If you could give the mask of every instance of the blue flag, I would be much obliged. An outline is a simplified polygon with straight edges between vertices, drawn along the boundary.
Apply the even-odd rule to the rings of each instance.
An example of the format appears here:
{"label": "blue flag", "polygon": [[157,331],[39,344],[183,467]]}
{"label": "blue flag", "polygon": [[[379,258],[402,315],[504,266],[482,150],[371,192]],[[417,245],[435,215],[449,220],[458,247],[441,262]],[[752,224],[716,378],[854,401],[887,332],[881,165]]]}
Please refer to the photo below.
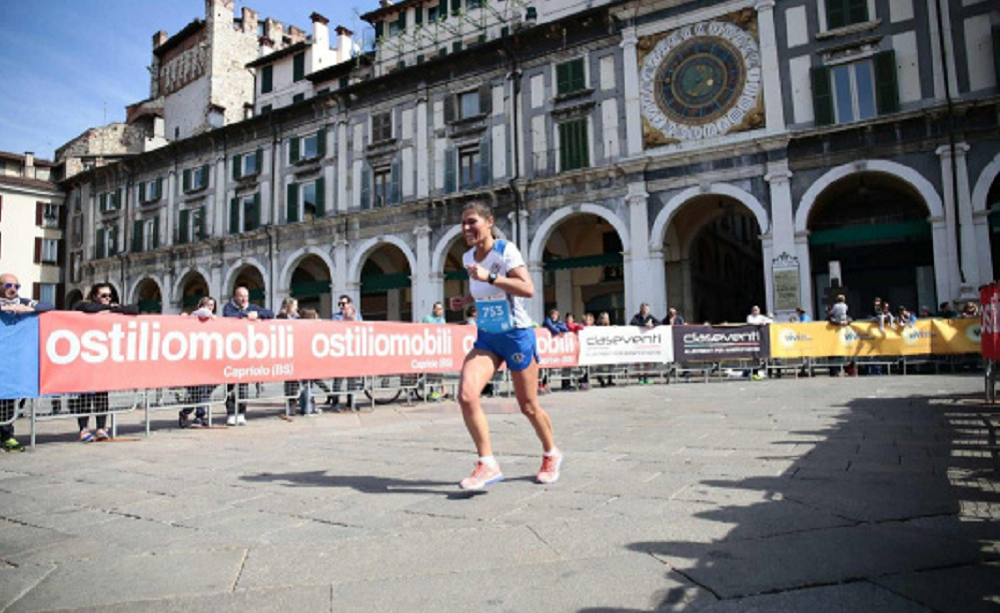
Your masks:
{"label": "blue flag", "polygon": [[17,315],[3,312],[0,316],[0,345],[5,353],[4,358],[0,360],[0,399],[9,399],[37,397],[39,393],[39,321],[37,315]]}

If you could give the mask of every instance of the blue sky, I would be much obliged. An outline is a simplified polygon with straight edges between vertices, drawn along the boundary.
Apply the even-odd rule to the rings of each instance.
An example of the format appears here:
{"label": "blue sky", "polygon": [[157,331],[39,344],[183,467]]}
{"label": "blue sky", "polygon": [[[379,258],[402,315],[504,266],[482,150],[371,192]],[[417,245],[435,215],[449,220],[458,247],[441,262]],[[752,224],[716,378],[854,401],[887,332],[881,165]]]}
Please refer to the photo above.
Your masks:
{"label": "blue sky", "polygon": [[[173,35],[194,19],[205,17],[204,0],[9,0],[0,0],[0,22],[6,26],[0,41],[0,150],[20,154],[30,150],[41,158],[53,160],[55,150],[89,128],[125,120],[125,106],[149,97],[149,74],[146,67],[150,64],[153,34],[162,29]],[[262,19],[267,17],[311,31],[310,15],[316,11],[329,19],[331,28],[341,24],[359,34],[368,27],[358,16],[379,8],[376,0],[235,0],[236,15],[244,5],[257,10]]]}

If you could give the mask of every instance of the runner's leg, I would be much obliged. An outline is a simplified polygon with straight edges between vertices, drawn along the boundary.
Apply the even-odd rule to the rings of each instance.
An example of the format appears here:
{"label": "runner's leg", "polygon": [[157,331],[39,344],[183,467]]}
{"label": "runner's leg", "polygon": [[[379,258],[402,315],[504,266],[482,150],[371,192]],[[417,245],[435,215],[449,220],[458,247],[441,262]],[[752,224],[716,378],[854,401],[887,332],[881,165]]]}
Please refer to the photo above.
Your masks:
{"label": "runner's leg", "polygon": [[466,426],[476,446],[479,457],[492,456],[492,450],[488,421],[481,407],[480,400],[481,391],[486,384],[493,376],[500,364],[500,358],[494,354],[480,349],[473,349],[466,357],[462,369],[459,393],[459,401]]}
{"label": "runner's leg", "polygon": [[539,367],[537,362],[532,360],[532,364],[523,370],[510,372],[518,402],[522,413],[528,418],[535,430],[537,435],[543,446],[543,451],[550,452],[555,448],[552,424],[549,415],[542,409],[538,400],[538,381]]}

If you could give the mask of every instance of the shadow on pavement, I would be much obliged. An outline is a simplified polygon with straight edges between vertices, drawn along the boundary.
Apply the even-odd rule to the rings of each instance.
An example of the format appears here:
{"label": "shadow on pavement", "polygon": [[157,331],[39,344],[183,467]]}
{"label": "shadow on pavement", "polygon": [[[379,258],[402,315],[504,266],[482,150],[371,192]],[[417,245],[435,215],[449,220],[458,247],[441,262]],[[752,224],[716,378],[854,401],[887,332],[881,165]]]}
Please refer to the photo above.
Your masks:
{"label": "shadow on pavement", "polygon": [[361,493],[428,494],[443,495],[450,499],[458,500],[471,498],[479,494],[486,494],[485,490],[473,492],[465,491],[455,491],[456,483],[424,480],[411,480],[359,475],[331,475],[324,471],[310,471],[293,473],[264,473],[242,476],[242,480],[252,482],[284,483],[289,487],[349,488]]}

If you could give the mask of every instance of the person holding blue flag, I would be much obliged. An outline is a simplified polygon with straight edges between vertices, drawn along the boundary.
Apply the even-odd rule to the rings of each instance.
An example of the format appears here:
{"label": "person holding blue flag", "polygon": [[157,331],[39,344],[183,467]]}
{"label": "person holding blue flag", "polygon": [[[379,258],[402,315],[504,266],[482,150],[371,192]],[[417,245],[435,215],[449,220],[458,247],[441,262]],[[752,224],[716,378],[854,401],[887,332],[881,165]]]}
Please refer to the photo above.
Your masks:
{"label": "person holding blue flag", "polygon": [[493,213],[488,205],[480,201],[472,201],[465,206],[462,215],[462,233],[471,249],[463,255],[463,264],[469,276],[470,295],[451,298],[451,310],[460,310],[474,300],[477,307],[477,338],[473,347],[466,357],[462,368],[459,399],[465,424],[477,449],[479,457],[472,474],[459,484],[463,490],[477,490],[503,479],[503,474],[493,455],[488,422],[480,403],[481,391],[504,361],[509,369],[521,411],[532,424],[543,448],[543,460],[535,481],[545,484],[557,481],[563,456],[555,444],[551,419],[538,403],[538,386],[539,364],[533,323],[524,306],[524,299],[534,296],[534,285],[522,256],[514,244],[496,238]]}
{"label": "person holding blue flag", "polygon": [[[54,306],[47,302],[34,300],[20,297],[19,292],[21,286],[17,277],[10,273],[3,273],[0,277],[0,311],[4,320],[4,324],[16,324],[18,319],[52,310]],[[23,403],[25,399],[1,399],[0,404],[0,449],[10,452],[23,451],[24,447],[15,439],[13,419],[17,403]]]}

